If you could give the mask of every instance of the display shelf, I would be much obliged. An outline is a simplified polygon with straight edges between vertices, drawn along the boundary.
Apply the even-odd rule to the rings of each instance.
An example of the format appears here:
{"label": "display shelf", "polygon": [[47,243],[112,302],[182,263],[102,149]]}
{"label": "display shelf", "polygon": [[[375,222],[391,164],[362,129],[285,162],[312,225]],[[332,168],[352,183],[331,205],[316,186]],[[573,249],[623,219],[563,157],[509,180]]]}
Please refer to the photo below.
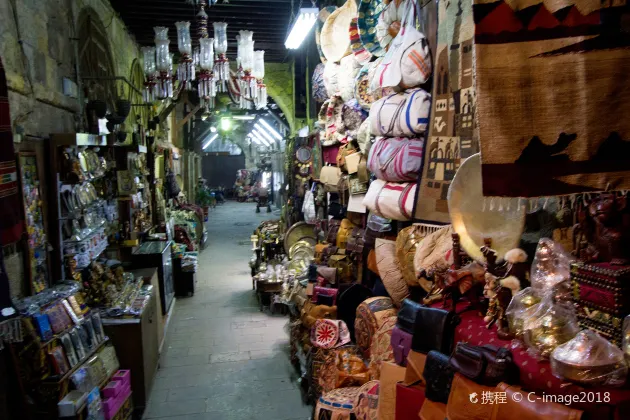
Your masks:
{"label": "display shelf", "polygon": [[81,242],[92,239],[92,238],[96,233],[97,230],[105,226],[107,222],[103,221],[100,224],[92,228],[90,232],[81,239],[79,240],[65,240],[63,241],[64,245],[67,244],[72,244]]}
{"label": "display shelf", "polygon": [[72,368],[59,379],[57,380],[50,380],[44,379],[43,383],[44,382],[49,383],[61,383],[67,379],[75,372],[81,367],[105,345],[109,341],[109,337],[105,337],[103,341],[102,341]]}

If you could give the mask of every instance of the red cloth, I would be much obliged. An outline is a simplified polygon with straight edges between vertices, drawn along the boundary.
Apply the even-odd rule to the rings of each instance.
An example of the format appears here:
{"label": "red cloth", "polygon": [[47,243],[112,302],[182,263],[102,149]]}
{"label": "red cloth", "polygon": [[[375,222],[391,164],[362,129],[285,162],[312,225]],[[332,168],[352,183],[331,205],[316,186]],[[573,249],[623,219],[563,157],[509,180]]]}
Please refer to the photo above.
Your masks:
{"label": "red cloth", "polygon": [[[628,419],[630,411],[630,387],[616,388],[587,388],[556,378],[551,372],[549,361],[539,361],[528,354],[524,345],[512,349],[512,342],[498,339],[495,326],[489,331],[485,326],[483,319],[477,312],[471,310],[461,313],[468,305],[468,302],[462,302],[457,305],[457,311],[460,315],[461,321],[456,328],[454,343],[465,342],[475,345],[491,344],[508,348],[512,351],[513,357],[520,370],[520,386],[526,391],[532,391],[538,394],[557,395],[563,394],[580,395],[584,392],[599,392],[603,400],[605,391],[610,393],[610,403],[572,403],[571,407],[583,410],[591,415],[591,419]],[[432,306],[441,307],[441,302]]]}

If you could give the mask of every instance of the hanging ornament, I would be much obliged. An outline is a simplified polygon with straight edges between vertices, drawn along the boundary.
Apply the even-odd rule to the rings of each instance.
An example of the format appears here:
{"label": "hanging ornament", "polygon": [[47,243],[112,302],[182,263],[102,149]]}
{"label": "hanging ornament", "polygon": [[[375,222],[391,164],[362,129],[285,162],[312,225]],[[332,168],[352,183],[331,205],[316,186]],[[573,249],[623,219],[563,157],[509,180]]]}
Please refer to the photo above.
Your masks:
{"label": "hanging ornament", "polygon": [[237,56],[239,61],[239,69],[238,73],[240,96],[239,104],[241,109],[252,109],[257,86],[256,79],[253,75],[254,59],[254,44],[252,31],[239,31],[238,46]]}
{"label": "hanging ornament", "polygon": [[154,101],[157,95],[156,68],[156,51],[155,47],[143,47],[142,49],[144,66],[143,70],[145,75],[145,79],[143,93],[143,99],[146,104]]}
{"label": "hanging ornament", "polygon": [[191,82],[195,80],[195,64],[192,53],[192,42],[190,34],[190,22],[179,21],[174,23],[177,29],[178,47],[180,54],[179,64],[177,70],[177,78],[184,88],[189,90],[193,88]]}
{"label": "hanging ornament", "polygon": [[259,50],[254,52],[254,64],[253,75],[256,80],[256,89],[254,102],[256,109],[262,109],[266,107],[267,103],[267,91],[266,86],[264,83],[264,77],[265,73],[264,64],[264,50]]}
{"label": "hanging ornament", "polygon": [[214,38],[201,38],[199,41],[200,45],[199,62],[200,70],[198,78],[198,93],[203,107],[214,108],[214,102],[217,92],[216,82],[213,71],[214,61],[214,50],[213,48]]}
{"label": "hanging ornament", "polygon": [[173,94],[172,56],[169,51],[170,40],[168,38],[168,27],[155,27],[155,54],[156,66],[158,71],[157,82],[157,98],[160,99],[172,98]]}
{"label": "hanging ornament", "polygon": [[220,92],[225,92],[227,88],[227,81],[229,80],[230,74],[229,61],[226,55],[228,43],[227,42],[227,23],[221,22],[213,22],[214,32],[214,46],[216,57],[214,64],[214,73],[219,84],[218,88]]}

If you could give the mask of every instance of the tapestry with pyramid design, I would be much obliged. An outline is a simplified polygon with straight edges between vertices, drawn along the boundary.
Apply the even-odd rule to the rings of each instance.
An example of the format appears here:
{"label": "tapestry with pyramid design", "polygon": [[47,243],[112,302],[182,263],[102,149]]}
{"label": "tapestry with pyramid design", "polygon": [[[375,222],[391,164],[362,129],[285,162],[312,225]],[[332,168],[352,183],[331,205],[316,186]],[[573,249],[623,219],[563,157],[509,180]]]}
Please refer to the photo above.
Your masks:
{"label": "tapestry with pyramid design", "polygon": [[437,35],[437,47],[431,50],[435,62],[433,78],[431,121],[427,141],[422,174],[416,207],[415,219],[430,222],[439,222],[448,223],[450,219],[448,211],[447,194],[450,183],[463,160],[480,150],[475,135],[475,94],[473,86],[473,48],[474,26],[471,1],[459,0],[439,1],[437,8],[434,1],[421,11],[428,15],[437,13],[438,28]]}
{"label": "tapestry with pyramid design", "polygon": [[475,28],[474,43],[475,75],[477,99],[476,110],[482,161],[483,191],[486,196],[532,197],[568,194],[609,189],[630,189],[630,83],[626,80],[630,70],[630,34],[621,30],[627,9],[624,0],[474,0],[473,9]]}

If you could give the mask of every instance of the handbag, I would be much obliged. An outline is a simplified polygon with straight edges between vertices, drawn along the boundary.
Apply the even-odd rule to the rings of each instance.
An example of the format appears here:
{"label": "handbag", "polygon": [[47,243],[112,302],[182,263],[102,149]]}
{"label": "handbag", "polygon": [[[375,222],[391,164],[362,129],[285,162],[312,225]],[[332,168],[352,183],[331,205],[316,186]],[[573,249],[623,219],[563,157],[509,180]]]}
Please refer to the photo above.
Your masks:
{"label": "handbag", "polygon": [[336,159],[336,165],[340,168],[342,172],[348,172],[348,169],[346,165],[346,156],[357,153],[359,151],[350,143],[346,143],[340,147]]}
{"label": "handbag", "polygon": [[337,280],[337,270],[333,268],[325,266],[317,266],[316,269],[316,273],[324,279],[325,279],[327,283],[332,284],[336,284]]}
{"label": "handbag", "polygon": [[455,328],[459,322],[459,318],[455,312],[450,312],[443,309],[423,306],[417,311],[413,332],[412,350],[426,354],[432,351],[439,351],[450,355],[453,343]]}
{"label": "handbag", "polygon": [[461,374],[477,383],[489,386],[496,386],[499,382],[516,383],[518,380],[518,368],[513,361],[511,351],[505,348],[490,345],[476,346],[461,342],[456,345],[455,350],[451,356],[450,361],[453,368]]}
{"label": "handbag", "polygon": [[[400,382],[396,384],[396,397],[395,420],[409,420],[418,418],[418,413],[423,406],[427,404],[426,397],[426,392],[425,388],[417,385],[406,385]],[[444,420],[443,418],[439,420]]]}
{"label": "handbag", "polygon": [[368,190],[368,181],[361,181],[358,175],[350,175],[348,178],[348,182],[350,195],[358,195],[365,194]]}
{"label": "handbag", "polygon": [[324,163],[333,165],[337,165],[337,158],[341,146],[340,144],[336,144],[330,146],[322,147],[322,158]]}
{"label": "handbag", "polygon": [[517,392],[523,395],[524,392],[518,387],[512,387],[505,383],[501,383],[497,386],[496,392],[506,392],[506,403],[490,405],[492,409],[492,414],[489,420],[509,420],[513,419],[526,420],[537,420],[541,419],[558,420],[580,420],[583,413],[581,410],[574,409],[558,403],[544,401],[540,398],[524,398],[521,400],[514,397]]}
{"label": "handbag", "polygon": [[395,137],[417,137],[422,134],[427,130],[429,119],[431,103],[431,95],[425,91],[419,88],[417,89],[411,89],[404,92],[391,94],[375,102],[370,109],[370,116],[371,134],[376,136]]}
{"label": "handbag", "polygon": [[337,271],[337,278],[339,284],[343,284],[352,283],[353,279],[353,266],[352,262],[349,257],[345,255],[335,254],[328,259],[328,263],[329,267],[334,267]]}
{"label": "handbag", "polygon": [[363,238],[365,230],[357,227],[353,228],[347,241],[346,249],[351,252],[358,253],[362,253],[364,248],[364,242]]}
{"label": "handbag", "polygon": [[410,334],[413,334],[415,322],[418,314],[422,309],[425,306],[408,298],[403,300],[403,301],[397,316],[398,316],[397,325],[400,329]]}
{"label": "handbag", "polygon": [[[326,241],[330,244],[335,244],[338,232],[341,225],[341,220],[338,220],[332,219],[328,221],[328,227],[326,237]],[[335,249],[335,251],[333,253],[337,251]]]}
{"label": "handbag", "polygon": [[379,381],[380,383],[378,407],[378,415],[377,419],[384,420],[393,420],[396,412],[396,404],[397,384],[404,379],[405,369],[391,362],[383,362],[381,365]]}
{"label": "handbag", "polygon": [[341,172],[338,167],[330,166],[323,166],[320,173],[319,180],[324,186],[326,192],[337,192],[338,184],[339,180],[341,176]]}
{"label": "handbag", "polygon": [[383,180],[376,180],[371,183],[362,204],[381,217],[402,221],[406,221],[411,220],[413,209],[416,190],[416,183],[389,183]]}
{"label": "handbag", "polygon": [[[490,420],[493,404],[482,404],[482,395],[489,392],[493,393],[496,389],[492,387],[481,385],[470,380],[459,373],[455,373],[451,386],[450,393],[446,407],[446,416],[450,420]],[[475,403],[471,401],[471,394],[474,398],[475,394],[479,400]],[[520,420],[519,416],[511,418]]]}
{"label": "handbag", "polygon": [[448,356],[438,351],[430,351],[427,355],[423,376],[426,383],[426,398],[435,402],[447,403],[449,398],[450,393],[455,371],[450,364]]}
{"label": "handbag", "polygon": [[428,80],[432,71],[432,61],[426,37],[415,28],[415,18],[420,16],[418,2],[408,1],[404,13],[404,17],[399,34],[392,41],[387,52],[376,70],[376,74],[371,83],[371,92],[379,88],[399,86],[403,88],[419,86]]}
{"label": "handbag", "polygon": [[412,334],[408,332],[403,330],[396,324],[392,332],[391,339],[391,344],[393,351],[395,361],[398,365],[403,366],[407,366],[407,358],[409,353],[411,349],[412,338]]}
{"label": "handbag", "polygon": [[421,170],[423,153],[423,141],[414,139],[402,138],[389,138],[379,137],[371,148],[367,162],[367,168],[379,179],[391,182],[413,181],[417,179]]}
{"label": "handbag", "polygon": [[348,238],[352,231],[356,227],[349,219],[342,219],[337,235],[336,241],[336,245],[338,248],[345,249],[347,242]]}
{"label": "handbag", "polygon": [[325,296],[329,296],[333,297],[333,304],[328,306],[335,306],[336,302],[336,297],[338,293],[338,289],[318,286],[315,286],[313,292],[312,299],[311,297],[311,302],[319,305],[318,300],[319,295]]}
{"label": "handbag", "polygon": [[347,169],[348,174],[356,174],[358,170],[359,164],[362,158],[362,154],[358,151],[355,150],[355,152],[350,154],[347,154],[345,157],[346,171]]}

